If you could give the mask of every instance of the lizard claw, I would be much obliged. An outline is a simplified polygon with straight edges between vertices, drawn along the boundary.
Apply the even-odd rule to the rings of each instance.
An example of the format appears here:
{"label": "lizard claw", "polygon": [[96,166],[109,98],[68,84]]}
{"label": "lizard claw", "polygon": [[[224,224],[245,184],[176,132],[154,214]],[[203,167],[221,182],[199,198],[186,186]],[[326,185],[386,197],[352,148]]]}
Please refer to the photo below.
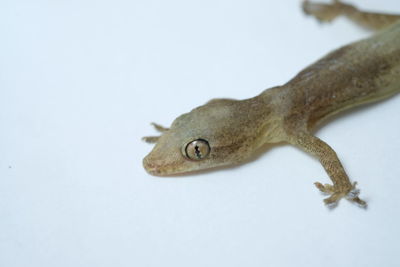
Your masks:
{"label": "lizard claw", "polygon": [[326,184],[324,185],[318,182],[315,182],[314,185],[319,189],[321,193],[328,195],[330,195],[334,193],[334,187],[332,185],[328,184]]}
{"label": "lizard claw", "polygon": [[356,188],[357,183],[355,181],[353,184],[350,188],[351,189],[339,189],[332,185],[328,184],[324,185],[316,181],[315,186],[324,194],[330,195],[328,198],[324,199],[324,203],[330,208],[332,208],[336,207],[340,199],[344,197],[345,198],[350,201],[357,204],[361,207],[367,207],[367,203],[363,200],[358,197],[360,193],[360,190]]}
{"label": "lizard claw", "polygon": [[345,5],[339,1],[336,0],[329,4],[311,2],[307,0],[304,0],[302,4],[302,8],[304,13],[311,16],[315,17],[319,22],[329,22],[333,20],[337,17],[342,13],[344,8],[348,6],[346,5]]}
{"label": "lizard claw", "polygon": [[[157,143],[157,142],[161,136],[146,136],[142,138],[142,140],[148,143]],[[151,124],[158,132],[163,133],[167,132],[170,129],[153,122]]]}
{"label": "lizard claw", "polygon": [[160,137],[161,136],[144,136],[146,137],[142,137],[142,140],[146,142],[151,144],[153,143],[157,143],[157,142]]}
{"label": "lizard claw", "polygon": [[169,130],[169,128],[167,128],[163,126],[162,126],[159,124],[152,122],[151,125],[159,132],[163,133]]}
{"label": "lizard claw", "polygon": [[348,200],[357,204],[361,207],[365,208],[367,207],[367,203],[363,200],[358,197],[360,193],[360,191],[357,187],[356,189],[357,182],[354,182],[352,188],[349,193],[345,196]]}

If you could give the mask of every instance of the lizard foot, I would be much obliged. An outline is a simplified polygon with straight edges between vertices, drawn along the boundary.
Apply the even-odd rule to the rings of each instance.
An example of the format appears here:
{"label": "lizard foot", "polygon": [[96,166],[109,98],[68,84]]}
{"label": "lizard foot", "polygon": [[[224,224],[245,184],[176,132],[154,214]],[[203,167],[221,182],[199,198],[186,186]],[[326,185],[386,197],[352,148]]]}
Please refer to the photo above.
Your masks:
{"label": "lizard foot", "polygon": [[[145,136],[147,137],[143,137],[142,140],[148,143],[157,143],[158,139],[159,141],[160,136]],[[159,132],[162,133],[168,132],[167,131],[170,129],[153,122],[153,123],[150,124]]]}
{"label": "lizard foot", "polygon": [[340,199],[344,197],[345,198],[352,202],[357,204],[361,207],[367,208],[366,207],[367,205],[365,201],[361,200],[358,196],[359,196],[360,190],[356,188],[357,183],[355,181],[351,187],[343,189],[339,189],[332,185],[328,184],[324,185],[316,181],[315,185],[322,193],[330,195],[328,198],[324,199],[324,203],[329,207],[332,208],[336,207]]}
{"label": "lizard foot", "polygon": [[170,129],[168,128],[167,128],[156,123],[152,122],[151,124],[157,131],[162,133],[167,131]]}
{"label": "lizard foot", "polygon": [[146,142],[151,144],[156,143],[157,143],[157,142],[160,137],[161,136],[144,136],[146,137],[142,137],[142,140]]}
{"label": "lizard foot", "polygon": [[318,21],[323,22],[329,22],[333,20],[340,15],[341,15],[347,11],[351,10],[355,8],[350,5],[344,4],[337,0],[334,0],[333,3],[329,4],[321,3],[317,3],[311,2],[307,0],[304,0],[302,6],[304,13],[308,15],[314,16]]}

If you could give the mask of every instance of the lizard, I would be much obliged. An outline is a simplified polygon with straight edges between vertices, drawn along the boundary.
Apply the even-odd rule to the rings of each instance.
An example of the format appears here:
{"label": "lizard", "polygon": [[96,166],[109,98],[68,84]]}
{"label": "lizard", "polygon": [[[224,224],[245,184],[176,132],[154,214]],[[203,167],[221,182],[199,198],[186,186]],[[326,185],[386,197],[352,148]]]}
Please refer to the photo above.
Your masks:
{"label": "lizard", "polygon": [[393,96],[400,91],[400,15],[376,13],[362,11],[352,5],[336,0],[330,3],[317,3],[303,0],[302,7],[304,12],[323,22],[329,22],[340,16],[344,16],[357,24],[374,32],[370,37],[344,46],[331,52],[306,68],[285,84],[265,90],[257,96],[242,100],[226,99],[214,99],[176,118],[169,128],[153,123],[156,130],[160,131],[162,135],[144,137],[143,140],[156,145],[143,160],[143,165],[147,172],[156,176],[167,176],[239,164],[246,160],[265,144],[284,143],[296,146],[319,160],[333,184],[314,183],[321,192],[330,195],[323,200],[327,206],[336,206],[340,199],[344,198],[365,208],[367,203],[359,197],[360,190],[356,186],[357,182],[351,182],[341,162],[334,149],[313,134],[316,127],[328,118],[344,110]]}

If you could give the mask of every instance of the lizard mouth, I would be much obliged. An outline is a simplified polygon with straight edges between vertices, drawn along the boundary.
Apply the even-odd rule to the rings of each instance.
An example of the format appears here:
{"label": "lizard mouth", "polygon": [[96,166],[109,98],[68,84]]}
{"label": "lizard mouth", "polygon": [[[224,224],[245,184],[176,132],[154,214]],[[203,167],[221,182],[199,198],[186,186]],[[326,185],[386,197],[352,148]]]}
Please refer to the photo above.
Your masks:
{"label": "lizard mouth", "polygon": [[145,169],[149,174],[157,176],[161,176],[161,173],[157,165],[153,163],[148,160],[147,161],[147,157],[143,159],[143,165]]}
{"label": "lizard mouth", "polygon": [[175,157],[172,155],[161,157],[160,158],[156,157],[151,153],[143,159],[143,166],[148,173],[152,175],[162,177],[178,175],[199,171],[204,169],[208,169],[201,165],[201,163],[197,161],[191,161],[179,156],[175,155]]}
{"label": "lizard mouth", "polygon": [[151,153],[150,154],[146,156],[143,160],[143,165],[146,171],[150,174],[156,176],[163,176],[172,175],[184,172],[186,172],[177,166],[182,166],[183,163],[178,160],[171,160],[170,162],[166,162],[165,158],[157,159],[153,157]]}

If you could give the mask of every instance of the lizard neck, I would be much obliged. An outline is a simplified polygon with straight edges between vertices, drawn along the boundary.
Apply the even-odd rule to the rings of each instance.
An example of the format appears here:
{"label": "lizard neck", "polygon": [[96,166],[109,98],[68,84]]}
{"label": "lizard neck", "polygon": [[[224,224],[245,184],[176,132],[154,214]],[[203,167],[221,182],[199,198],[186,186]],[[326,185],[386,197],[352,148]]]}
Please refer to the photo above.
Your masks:
{"label": "lizard neck", "polygon": [[284,128],[285,119],[284,112],[286,104],[284,102],[286,98],[284,92],[285,88],[281,86],[277,86],[265,90],[261,93],[252,99],[262,104],[263,108],[263,128],[264,136],[263,138],[266,143],[274,143],[281,142],[286,140],[285,127]]}

